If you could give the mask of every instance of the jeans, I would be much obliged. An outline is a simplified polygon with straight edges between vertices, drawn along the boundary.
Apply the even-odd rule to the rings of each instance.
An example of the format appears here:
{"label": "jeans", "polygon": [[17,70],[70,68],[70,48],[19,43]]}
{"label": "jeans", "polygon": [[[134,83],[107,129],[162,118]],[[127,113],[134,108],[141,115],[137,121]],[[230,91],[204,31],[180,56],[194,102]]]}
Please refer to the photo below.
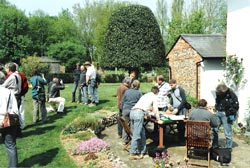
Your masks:
{"label": "jeans", "polygon": [[[126,109],[122,111],[122,117],[124,117],[130,127],[130,118],[129,117],[131,109],[130,111],[130,109]],[[122,132],[122,136],[123,142],[127,143],[128,142],[129,142],[130,137],[126,132],[124,129]]]}
{"label": "jeans", "polygon": [[226,138],[225,148],[232,148],[232,124],[228,123],[227,119],[227,115],[226,117],[225,112],[219,111],[218,112],[217,110],[216,115],[218,119],[218,126],[217,128],[213,128],[213,133],[214,137],[213,142],[213,148],[219,147],[219,143],[217,142],[219,141],[218,134],[220,126],[223,125],[224,130],[224,134]]}
{"label": "jeans", "polygon": [[83,103],[88,103],[88,90],[87,86],[85,86],[81,88],[82,104]]}
{"label": "jeans", "polygon": [[38,121],[39,121],[39,112],[41,112],[42,123],[43,121],[44,123],[47,119],[47,112],[45,103],[45,99],[44,101],[39,101],[35,99],[32,99],[33,103],[33,121],[34,123]]}
{"label": "jeans", "polygon": [[1,133],[2,133],[2,138],[5,145],[6,150],[8,157],[9,163],[9,167],[13,168],[16,167],[17,167],[18,162],[18,158],[16,144],[17,128],[16,126],[11,126],[13,127],[4,128]]}
{"label": "jeans", "polygon": [[98,104],[99,102],[98,89],[96,85],[96,81],[94,80],[90,80],[90,82],[88,86],[89,96],[90,94],[91,99],[91,103],[93,103]]}
{"label": "jeans", "polygon": [[[122,135],[123,129],[121,124],[119,120],[117,123],[118,136],[122,137]],[[119,109],[119,115],[118,113],[119,117],[122,117],[122,111],[123,110]]]}
{"label": "jeans", "polygon": [[130,154],[137,154],[137,153],[141,154],[145,154],[146,152],[146,141],[145,130],[143,126],[144,120],[144,113],[142,110],[136,109],[135,110],[131,110],[130,114],[130,118],[132,127],[133,133],[130,150]]}
{"label": "jeans", "polygon": [[[74,80],[72,91],[72,102],[75,102],[75,95],[78,85],[78,80],[77,82],[75,81]],[[79,88],[78,97],[78,101],[81,102],[81,91]]]}

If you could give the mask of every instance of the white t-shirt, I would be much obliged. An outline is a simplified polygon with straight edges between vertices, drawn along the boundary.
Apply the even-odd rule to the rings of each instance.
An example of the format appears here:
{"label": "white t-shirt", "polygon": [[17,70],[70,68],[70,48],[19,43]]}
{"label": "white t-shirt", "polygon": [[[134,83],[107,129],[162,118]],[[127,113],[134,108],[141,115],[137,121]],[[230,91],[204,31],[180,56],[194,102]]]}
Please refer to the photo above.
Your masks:
{"label": "white t-shirt", "polygon": [[156,96],[153,92],[149,92],[149,93],[144,94],[135,105],[132,109],[136,109],[136,108],[144,110],[146,112],[153,111],[151,112],[157,113],[158,111],[157,98],[157,94]]}
{"label": "white t-shirt", "polygon": [[96,71],[93,65],[92,65],[88,67],[86,72],[86,76],[87,76],[91,77],[88,79],[92,80],[95,80],[96,78]]}

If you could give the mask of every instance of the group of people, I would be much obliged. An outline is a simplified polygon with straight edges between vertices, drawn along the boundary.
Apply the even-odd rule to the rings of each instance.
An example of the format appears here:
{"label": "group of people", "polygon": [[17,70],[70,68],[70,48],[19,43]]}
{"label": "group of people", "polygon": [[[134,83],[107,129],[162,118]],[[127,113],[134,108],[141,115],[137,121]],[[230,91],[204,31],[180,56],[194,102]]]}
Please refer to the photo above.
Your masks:
{"label": "group of people", "polygon": [[[82,65],[81,66],[78,62],[76,65],[76,67],[73,72],[74,78],[74,80],[72,92],[72,102],[76,102],[76,94],[77,88],[79,88],[78,97],[78,103],[82,103],[84,105],[89,105],[90,107],[95,106],[99,103],[98,88],[98,87],[100,83],[99,79],[99,75],[93,64],[92,64],[88,61],[87,61]],[[89,102],[89,98],[87,97],[90,97],[90,104]]]}
{"label": "group of people", "polygon": [[[130,150],[130,159],[142,159],[146,152],[146,139],[144,126],[144,119],[150,111],[154,113],[157,119],[159,119],[159,112],[161,111],[166,112],[171,106],[171,113],[173,114],[180,115],[185,113],[185,109],[183,104],[186,102],[186,95],[184,89],[178,86],[176,80],[172,79],[168,84],[162,75],[156,76],[156,85],[151,88],[150,92],[143,94],[139,90],[140,86],[140,82],[137,80],[135,80],[136,75],[135,72],[131,72],[129,77],[125,77],[120,85],[117,90],[117,103],[119,111],[119,117],[123,117],[129,124],[133,133]],[[118,122],[118,134],[122,139],[124,144],[128,143],[130,138],[122,128],[121,124],[122,123]],[[178,128],[180,134],[184,139],[185,126],[181,125]],[[158,126],[157,123],[154,127],[155,130],[158,130]]]}
{"label": "group of people", "polygon": [[[159,112],[164,112],[170,115],[188,115],[188,120],[192,120],[209,121],[212,129],[212,148],[219,148],[218,135],[219,128],[223,125],[225,135],[226,139],[224,147],[232,149],[232,124],[235,119],[239,107],[239,103],[237,97],[233,91],[224,84],[219,84],[216,88],[215,111],[208,109],[206,99],[201,99],[199,100],[196,108],[191,109],[190,113],[186,114],[187,110],[185,104],[187,101],[185,90],[177,84],[177,80],[171,79],[168,84],[162,75],[158,75],[156,78],[156,85],[152,87],[150,92],[143,94],[139,91],[140,86],[140,82],[129,77],[125,77],[117,90],[117,99],[119,112],[119,116],[124,118],[130,126],[133,133],[131,141],[130,152],[129,158],[134,160],[137,159],[142,159],[144,154],[146,153],[146,139],[144,125],[144,119],[148,117],[148,112],[153,112],[157,120],[159,120]],[[185,122],[178,122],[177,127],[179,140],[185,142]],[[121,137],[124,144],[129,143],[129,138],[125,131],[123,131],[120,123],[118,121],[118,135]],[[153,130],[158,131],[158,127],[156,123]]]}

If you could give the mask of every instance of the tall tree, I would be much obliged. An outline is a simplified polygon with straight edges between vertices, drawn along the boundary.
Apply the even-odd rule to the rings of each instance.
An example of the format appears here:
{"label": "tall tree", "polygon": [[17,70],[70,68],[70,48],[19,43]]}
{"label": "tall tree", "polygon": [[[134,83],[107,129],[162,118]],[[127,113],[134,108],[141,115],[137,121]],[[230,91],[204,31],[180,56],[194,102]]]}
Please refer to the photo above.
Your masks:
{"label": "tall tree", "polygon": [[116,2],[113,0],[107,0],[103,1],[99,0],[99,1],[95,0],[95,1],[84,0],[84,7],[81,7],[80,4],[77,4],[73,7],[74,11],[74,20],[77,26],[80,33],[82,44],[84,44],[86,49],[86,53],[87,57],[91,57],[91,61],[99,61],[103,51],[103,45],[104,37],[108,23],[110,17],[113,12],[120,7],[125,5],[129,3],[125,2]]}
{"label": "tall tree", "polygon": [[156,8],[157,14],[157,18],[159,25],[161,29],[161,35],[164,37],[166,33],[166,30],[168,22],[168,10],[167,1],[163,0],[157,0],[157,10]]}
{"label": "tall tree", "polygon": [[28,19],[22,11],[18,10],[15,6],[11,5],[5,1],[1,1],[0,6],[0,58],[0,62],[4,63],[10,61],[14,61],[19,62],[20,58],[24,57],[26,53],[26,49],[30,42],[29,38],[26,34],[28,29]]}
{"label": "tall tree", "polygon": [[105,48],[104,53],[102,59],[102,66],[108,68],[124,68],[129,70],[133,69],[138,70],[142,67],[146,68],[149,67],[150,69],[154,66],[160,66],[164,65],[165,61],[165,49],[159,26],[154,15],[151,10],[147,7],[139,5],[132,5],[125,7],[123,7],[114,12],[110,19],[104,42]]}
{"label": "tall tree", "polygon": [[53,42],[49,40],[52,35],[54,34],[52,30],[53,30],[53,24],[56,20],[56,17],[52,17],[48,15],[43,11],[41,10],[37,10],[36,12],[29,17],[29,35],[33,43],[29,50],[30,55],[37,54],[35,55],[42,56],[46,56],[47,54],[47,50],[50,45],[50,44],[55,43],[53,40]]}
{"label": "tall tree", "polygon": [[166,47],[168,51],[174,43],[176,39],[183,31],[183,12],[184,0],[176,0],[174,1],[173,1],[171,9],[171,19],[168,25],[168,33],[166,41],[167,41],[167,45]]}

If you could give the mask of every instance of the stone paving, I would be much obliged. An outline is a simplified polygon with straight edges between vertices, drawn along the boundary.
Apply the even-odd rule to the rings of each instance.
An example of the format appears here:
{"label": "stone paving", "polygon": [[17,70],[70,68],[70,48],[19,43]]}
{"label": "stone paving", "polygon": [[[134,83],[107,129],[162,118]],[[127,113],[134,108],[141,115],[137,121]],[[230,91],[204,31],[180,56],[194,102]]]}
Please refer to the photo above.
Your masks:
{"label": "stone paving", "polygon": [[[130,156],[128,152],[123,150],[122,140],[118,137],[117,132],[117,124],[107,128],[102,132],[101,136],[103,139],[111,144],[111,150],[114,155],[114,162],[117,162],[117,167],[124,168],[153,168],[154,166],[153,159],[147,154],[143,159],[139,160],[129,160],[128,156]],[[235,168],[245,168],[249,167],[250,161],[250,156],[249,158],[250,150],[250,146],[246,142],[235,137],[233,140],[232,160],[230,164],[221,166],[217,161],[211,160],[211,167],[214,168],[220,167]],[[177,137],[173,135],[164,135],[164,144],[169,154],[172,154],[171,158],[176,161],[180,160],[182,163],[185,156],[186,149],[184,143],[178,141]],[[147,148],[150,153],[155,152],[158,143],[157,136],[159,135],[151,133],[147,140]],[[220,141],[221,145],[225,139],[223,133],[220,136]],[[200,167],[198,166],[191,166],[194,167]]]}

